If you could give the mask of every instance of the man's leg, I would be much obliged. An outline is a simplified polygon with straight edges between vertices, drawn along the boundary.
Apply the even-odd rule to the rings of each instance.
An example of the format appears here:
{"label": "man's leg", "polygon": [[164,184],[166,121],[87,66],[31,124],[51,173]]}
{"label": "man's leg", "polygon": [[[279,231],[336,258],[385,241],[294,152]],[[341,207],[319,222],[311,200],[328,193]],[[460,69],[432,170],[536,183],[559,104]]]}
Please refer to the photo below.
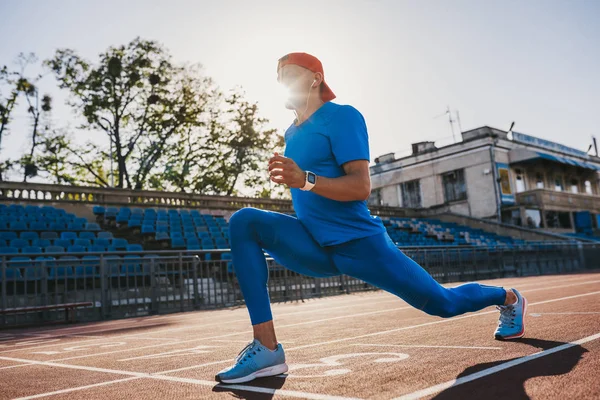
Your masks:
{"label": "man's leg", "polygon": [[469,283],[453,288],[445,288],[436,281],[419,265],[400,251],[385,233],[335,246],[333,258],[337,268],[343,273],[360,279],[394,294],[400,297],[413,306],[429,314],[447,318],[468,312],[473,312],[494,305],[501,306],[507,303],[507,293],[514,294],[501,287],[488,286],[475,283]]}
{"label": "man's leg", "polygon": [[328,250],[319,246],[298,219],[284,214],[250,208],[245,208],[233,214],[229,222],[231,246],[233,263],[239,284],[245,300],[255,332],[255,337],[268,347],[273,347],[277,344],[275,340],[269,296],[267,289],[268,271],[263,249],[269,253],[278,263],[300,274],[316,277],[332,276],[341,274],[334,266]]}

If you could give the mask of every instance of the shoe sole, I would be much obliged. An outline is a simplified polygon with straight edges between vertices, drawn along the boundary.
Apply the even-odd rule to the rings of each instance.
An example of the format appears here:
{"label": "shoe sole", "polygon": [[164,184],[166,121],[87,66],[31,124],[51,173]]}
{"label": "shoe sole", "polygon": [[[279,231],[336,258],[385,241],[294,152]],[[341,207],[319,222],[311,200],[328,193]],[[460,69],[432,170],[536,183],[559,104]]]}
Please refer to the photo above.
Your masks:
{"label": "shoe sole", "polygon": [[527,310],[528,303],[526,299],[527,298],[522,297],[523,303],[522,325],[522,328],[520,332],[514,335],[509,336],[505,336],[495,335],[495,339],[498,340],[509,340],[518,339],[524,336],[525,330],[525,318]]}
{"label": "shoe sole", "polygon": [[233,379],[221,379],[217,376],[216,378],[219,382],[228,384],[243,383],[251,381],[257,378],[275,376],[284,373],[288,371],[288,367],[286,363],[281,364],[262,369],[244,377]]}

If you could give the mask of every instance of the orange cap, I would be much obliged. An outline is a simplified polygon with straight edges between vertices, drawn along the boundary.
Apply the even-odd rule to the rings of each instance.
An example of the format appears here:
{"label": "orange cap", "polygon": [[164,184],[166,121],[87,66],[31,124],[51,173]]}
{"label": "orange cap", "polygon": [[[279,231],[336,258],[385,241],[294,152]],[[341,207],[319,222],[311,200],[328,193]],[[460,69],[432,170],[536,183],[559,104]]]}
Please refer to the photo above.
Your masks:
{"label": "orange cap", "polygon": [[277,71],[285,65],[292,64],[300,66],[316,73],[321,73],[323,76],[323,81],[321,84],[321,98],[325,103],[336,98],[336,96],[324,80],[324,75],[322,63],[315,57],[306,53],[289,53],[279,59],[278,64]]}

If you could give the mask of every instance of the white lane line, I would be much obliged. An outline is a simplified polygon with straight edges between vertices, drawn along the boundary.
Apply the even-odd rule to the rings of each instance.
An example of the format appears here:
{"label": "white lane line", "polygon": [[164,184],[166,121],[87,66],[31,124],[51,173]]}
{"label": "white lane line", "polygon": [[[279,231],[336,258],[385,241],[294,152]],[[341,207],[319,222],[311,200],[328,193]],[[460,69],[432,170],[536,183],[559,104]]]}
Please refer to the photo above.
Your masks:
{"label": "white lane line", "polygon": [[[114,335],[120,338],[135,338],[144,337],[141,335],[150,335],[158,333],[192,330],[197,329],[197,326],[183,326],[185,327],[160,329],[154,331],[128,335]],[[523,290],[523,293],[527,293],[545,290],[591,284],[596,283],[600,283],[600,280],[595,280],[593,281],[587,281],[562,285],[538,288],[527,290]],[[237,322],[248,322],[248,317],[231,321],[221,321],[209,324],[202,324],[202,327],[215,326],[219,326],[225,324]],[[298,312],[285,314],[275,315],[276,319],[282,316],[308,313],[315,313],[315,310],[305,310]],[[401,298],[395,297],[392,299],[374,302],[374,305],[393,302],[402,302]],[[338,308],[343,308],[356,307],[356,305],[349,305]],[[101,330],[99,331],[92,331],[87,333],[95,333],[104,332]],[[334,308],[330,308],[322,311],[329,311]],[[327,321],[331,319],[318,320],[321,321]],[[412,308],[409,306],[403,308],[407,309]],[[388,312],[388,310],[380,311],[381,312]],[[345,318],[343,316],[335,318]],[[293,325],[285,325],[288,327]],[[282,325],[277,328],[283,327]],[[356,313],[355,316],[359,316]]]}
{"label": "white lane line", "polygon": [[600,312],[544,312],[542,313],[529,313],[528,315],[535,317],[538,317],[544,315],[599,315],[600,313]]}
{"label": "white lane line", "polygon": [[426,348],[449,349],[470,349],[493,350],[502,350],[502,347],[490,347],[468,346],[447,346],[439,345],[441,346],[429,345],[413,345],[391,344],[355,344],[355,346],[374,347],[389,347],[412,348]]}
{"label": "white lane line", "polygon": [[[367,334],[367,336],[360,336],[347,339],[338,339],[331,342],[332,343],[339,341],[352,340],[356,338],[368,337],[389,332],[394,332],[429,325],[443,323],[460,319],[474,317],[474,316],[488,314],[497,312],[497,310],[494,310],[481,313],[470,314],[449,319],[443,319],[422,324],[392,329],[383,333]],[[413,307],[408,306],[389,310],[376,311],[368,313],[364,313],[354,314],[313,321],[307,321],[300,323],[277,326],[277,329],[298,326],[344,318],[353,318],[357,316],[362,316],[390,311],[397,311],[403,309],[409,309]],[[144,346],[119,350],[70,357],[57,359],[50,361],[64,361],[125,352],[166,346],[162,344]],[[221,335],[187,340],[178,342],[177,344],[189,343],[203,340],[220,339],[228,337],[236,336],[240,334],[247,334],[253,332],[251,330],[241,332],[237,332]],[[530,303],[529,306],[539,304],[590,295],[591,294],[582,294],[573,296],[534,303]],[[315,346],[315,344],[306,345],[287,349],[285,351],[291,351],[302,348]],[[600,291],[591,293],[592,294],[600,293]],[[191,369],[188,366],[184,369]],[[228,362],[224,360],[223,362]]]}
{"label": "white lane line", "polygon": [[123,382],[140,379],[142,379],[138,377],[131,377],[127,378],[119,379],[99,383],[82,386],[76,387],[55,391],[24,397],[13,399],[16,400],[27,400],[34,399],[56,395],[61,394],[73,392],[101,386],[111,385],[117,383]]}
{"label": "white lane line", "polygon": [[472,374],[436,385],[398,397],[394,400],[413,400],[418,399],[435,394],[443,390],[476,380],[533,360],[577,346],[600,338],[600,333],[598,333],[578,340],[568,343],[530,355],[518,358]]}
{"label": "white lane line", "polygon": [[[356,336],[343,338],[288,348],[284,350],[287,352],[313,347],[359,339],[387,334],[421,327],[446,323],[468,318],[497,313],[497,310],[475,313],[447,319],[443,319],[425,323],[382,331]],[[529,307],[536,305],[549,303],[588,296],[600,294],[600,291],[599,291],[547,300],[528,304]],[[231,359],[218,361],[180,368],[175,370],[161,372],[164,374],[199,368],[219,364],[232,363]]]}
{"label": "white lane line", "polygon": [[[342,342],[359,339],[366,337],[370,337],[382,335],[416,328],[426,326],[441,324],[479,316],[486,315],[499,312],[496,310],[490,310],[492,311],[481,312],[445,319],[409,326],[397,328],[389,330],[360,335],[357,336],[344,338],[311,344],[304,345],[286,349],[286,352],[308,348],[322,345]],[[594,295],[600,294],[600,291],[593,292],[558,298],[533,303],[529,303],[529,306],[544,304],[571,299]]]}
{"label": "white lane line", "polygon": [[[124,375],[137,378],[144,378],[182,383],[187,383],[212,387],[221,387],[225,389],[233,389],[259,393],[263,393],[281,396],[296,397],[304,399],[325,400],[356,400],[356,398],[352,398],[340,396],[333,396],[299,391],[276,389],[242,385],[222,385],[212,381],[203,380],[162,375],[162,373],[156,373],[152,374],[130,371],[85,366],[41,361],[36,361],[0,356],[2,360],[26,363],[45,366],[105,373]],[[42,397],[43,393],[36,396]]]}
{"label": "white lane line", "polygon": [[[102,327],[117,325],[110,329],[102,329],[76,333],[62,333],[70,330],[95,328],[99,327],[87,325],[76,327],[63,328],[26,333],[14,333],[18,335],[44,335],[49,338],[56,337],[82,337],[88,333],[95,333],[110,332],[121,329],[154,327],[161,324],[153,324],[157,319],[170,318],[184,322],[189,319],[198,324],[195,313],[182,316],[178,314],[163,316],[151,316],[125,320],[103,322]],[[336,301],[334,304],[344,304],[331,307],[325,307],[321,304],[315,303],[301,305],[304,310],[279,314],[275,312],[275,318],[308,313],[327,312],[336,309],[350,308],[365,305],[374,305],[402,301],[395,296],[391,299],[386,299],[393,294],[383,291],[369,293],[359,297],[362,293],[351,295],[350,301],[336,302],[337,298],[329,298],[325,299]],[[534,285],[538,286],[545,283],[552,283],[556,281],[565,282],[587,279],[591,276],[596,276],[596,274],[588,275],[578,275],[571,278],[544,279],[534,283],[527,283],[517,286],[521,288]],[[160,329],[150,332],[125,335],[113,335],[122,338],[127,337],[138,338],[162,332],[169,332],[194,329],[194,327],[184,327],[182,328],[174,328]],[[239,322],[248,322],[248,317],[231,320],[227,320],[209,324],[202,324],[203,327]],[[523,291],[527,292],[565,287],[565,285],[546,287]],[[459,282],[444,286],[449,287],[459,286],[465,282]],[[107,339],[104,337],[95,337],[89,341]],[[521,277],[514,281],[515,283],[530,277]],[[598,281],[587,281],[580,284],[594,283]],[[274,304],[275,308],[287,304]],[[140,322],[150,322],[140,326]],[[320,307],[313,311],[312,306]],[[51,346],[51,345],[34,347],[39,348]],[[0,353],[10,352],[12,350],[5,350]],[[377,296],[386,300],[375,299]],[[9,340],[19,340],[17,337]]]}

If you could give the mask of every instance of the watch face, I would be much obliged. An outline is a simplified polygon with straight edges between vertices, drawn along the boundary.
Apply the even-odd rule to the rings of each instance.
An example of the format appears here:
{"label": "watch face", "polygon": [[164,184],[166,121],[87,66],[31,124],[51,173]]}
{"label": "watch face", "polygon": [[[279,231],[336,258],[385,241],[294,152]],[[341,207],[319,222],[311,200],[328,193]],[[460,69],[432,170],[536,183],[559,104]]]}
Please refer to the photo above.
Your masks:
{"label": "watch face", "polygon": [[315,184],[316,182],[316,175],[312,173],[309,173],[307,177],[308,182],[311,184]]}

